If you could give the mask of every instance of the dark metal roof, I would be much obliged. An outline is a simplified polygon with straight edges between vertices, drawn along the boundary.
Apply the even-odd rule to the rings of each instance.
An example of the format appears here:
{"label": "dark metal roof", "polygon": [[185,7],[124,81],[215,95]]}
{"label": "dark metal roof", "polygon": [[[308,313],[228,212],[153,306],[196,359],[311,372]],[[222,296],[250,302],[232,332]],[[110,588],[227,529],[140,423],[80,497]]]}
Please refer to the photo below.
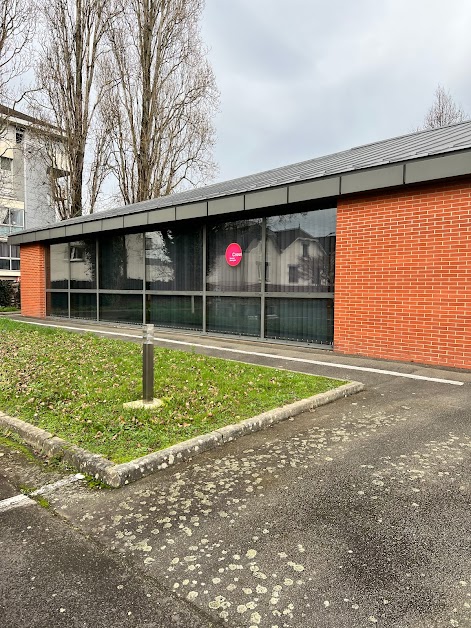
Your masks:
{"label": "dark metal roof", "polygon": [[[62,237],[56,228],[156,210],[219,199],[269,190],[285,186],[291,190],[300,189],[297,185],[303,182],[320,182],[325,179],[339,179],[338,192],[328,192],[331,196],[370,189],[447,177],[462,174],[471,174],[471,153],[463,153],[471,148],[471,121],[436,129],[421,131],[357,147],[329,155],[207,186],[105,211],[72,219],[51,225],[57,236]],[[462,154],[459,169],[439,163],[430,170],[431,158],[453,154]],[[419,169],[409,176],[406,170],[399,172],[398,165],[403,164],[411,169],[414,162]],[[361,178],[352,182],[352,174],[364,172],[367,180]],[[22,231],[22,235],[39,230]],[[423,173],[423,163],[428,171]],[[369,171],[373,178],[369,178]]]}

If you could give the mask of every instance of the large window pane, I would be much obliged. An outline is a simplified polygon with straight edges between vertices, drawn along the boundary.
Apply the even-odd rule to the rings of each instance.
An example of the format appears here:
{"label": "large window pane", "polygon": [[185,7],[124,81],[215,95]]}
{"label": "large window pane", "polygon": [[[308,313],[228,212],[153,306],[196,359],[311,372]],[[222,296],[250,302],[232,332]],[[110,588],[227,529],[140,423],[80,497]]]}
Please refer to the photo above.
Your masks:
{"label": "large window pane", "polygon": [[[211,291],[260,291],[261,287],[260,267],[261,261],[261,220],[256,219],[247,220],[218,224],[208,228],[207,252],[207,289]],[[235,243],[239,245],[242,252],[241,262],[232,267],[226,260],[226,251],[228,246]]]}
{"label": "large window pane", "polygon": [[52,245],[51,245],[49,249],[47,280],[47,287],[53,289],[64,288],[68,288],[69,266],[69,251],[67,243],[61,243]]}
{"label": "large window pane", "polygon": [[334,288],[336,208],[332,208],[295,214],[267,218],[266,269],[266,291],[271,292],[332,292]]}
{"label": "large window pane", "polygon": [[144,264],[143,234],[128,234],[112,236],[99,241],[100,288],[112,290],[143,290]]}
{"label": "large window pane", "polygon": [[64,292],[53,292],[51,293],[47,293],[46,298],[46,310],[48,316],[56,316],[67,317],[69,316],[68,307],[68,293]]}
{"label": "large window pane", "polygon": [[103,294],[99,296],[100,302],[100,320],[115,322],[121,322],[142,324],[143,320],[143,297],[139,295]]}
{"label": "large window pane", "polygon": [[266,338],[325,344],[333,344],[333,299],[267,298],[265,305],[265,320]]}
{"label": "large window pane", "polygon": [[190,230],[168,229],[146,233],[146,284],[148,290],[161,290],[194,291],[203,289],[202,266],[202,253],[203,249],[202,240],[202,230],[199,228]]}
{"label": "large window pane", "polygon": [[171,296],[149,295],[148,298],[149,309],[148,314],[148,322],[160,326],[175,328],[198,330],[202,330],[202,297],[198,296]]}
{"label": "large window pane", "polygon": [[251,297],[207,297],[207,330],[216,332],[260,337],[260,299]]}
{"label": "large window pane", "polygon": [[70,243],[70,281],[71,289],[92,289],[96,288],[96,242],[93,240],[82,240]]}
{"label": "large window pane", "polygon": [[23,227],[24,223],[24,210],[12,209],[10,209],[10,219],[11,225],[19,227]]}
{"label": "large window pane", "polygon": [[74,318],[89,319],[96,320],[97,313],[96,298],[96,294],[84,293],[71,293],[70,298],[70,303],[71,317]]}

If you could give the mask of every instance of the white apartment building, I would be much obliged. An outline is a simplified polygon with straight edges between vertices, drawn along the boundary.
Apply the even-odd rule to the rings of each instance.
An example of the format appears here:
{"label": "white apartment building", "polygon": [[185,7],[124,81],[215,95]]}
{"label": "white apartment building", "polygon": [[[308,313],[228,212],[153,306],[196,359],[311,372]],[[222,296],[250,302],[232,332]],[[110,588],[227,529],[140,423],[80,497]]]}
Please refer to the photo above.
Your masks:
{"label": "white apartment building", "polygon": [[37,135],[40,129],[44,138],[44,126],[37,119],[18,111],[0,105],[0,280],[18,280],[20,276],[20,259],[19,246],[7,244],[8,236],[24,229],[34,229],[46,226],[56,221],[56,216],[51,196],[51,179],[66,176],[67,172],[56,165],[63,162],[62,146],[60,140],[59,130],[51,129],[47,151],[44,147],[44,141]]}

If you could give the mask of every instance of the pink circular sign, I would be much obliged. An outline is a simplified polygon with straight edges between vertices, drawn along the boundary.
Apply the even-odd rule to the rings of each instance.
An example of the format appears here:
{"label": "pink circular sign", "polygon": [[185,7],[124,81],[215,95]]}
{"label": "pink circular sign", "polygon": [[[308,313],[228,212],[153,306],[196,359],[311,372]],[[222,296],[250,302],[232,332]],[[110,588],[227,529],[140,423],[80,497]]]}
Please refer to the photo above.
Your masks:
{"label": "pink circular sign", "polygon": [[225,258],[228,265],[233,266],[237,266],[241,262],[242,258],[242,250],[239,244],[235,243],[231,243],[226,249]]}

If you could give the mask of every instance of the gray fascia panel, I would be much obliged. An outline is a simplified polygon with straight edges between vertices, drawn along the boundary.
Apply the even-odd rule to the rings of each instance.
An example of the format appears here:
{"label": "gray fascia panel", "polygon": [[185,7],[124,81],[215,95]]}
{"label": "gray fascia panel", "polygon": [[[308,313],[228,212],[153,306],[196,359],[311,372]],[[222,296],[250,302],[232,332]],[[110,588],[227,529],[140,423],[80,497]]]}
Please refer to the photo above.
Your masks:
{"label": "gray fascia panel", "polygon": [[340,177],[333,177],[326,179],[313,181],[305,183],[294,184],[289,186],[288,197],[288,202],[292,203],[330,197],[338,195],[340,190]]}
{"label": "gray fascia panel", "polygon": [[82,223],[72,225],[65,226],[66,236],[77,236],[82,235],[83,231],[82,228]]}
{"label": "gray fascia panel", "polygon": [[146,211],[141,213],[130,214],[124,216],[124,228],[131,227],[147,226],[148,214]]}
{"label": "gray fascia panel", "polygon": [[245,209],[249,210],[287,204],[288,190],[287,186],[270,190],[248,193],[245,196]]}
{"label": "gray fascia panel", "polygon": [[18,235],[9,235],[7,238],[7,243],[11,245],[17,245],[25,243],[25,239],[24,241],[25,236],[21,234],[16,234]]}
{"label": "gray fascia panel", "polygon": [[166,208],[157,210],[150,211],[148,215],[148,225],[175,221],[176,217],[176,212],[175,207]]}
{"label": "gray fascia panel", "polygon": [[202,202],[200,203],[195,203],[178,206],[176,208],[176,220],[190,219],[209,215],[208,214],[207,202]]}
{"label": "gray fascia panel", "polygon": [[102,231],[122,229],[124,226],[124,218],[125,217],[121,216],[120,217],[116,217],[105,219],[102,220]]}
{"label": "gray fascia panel", "polygon": [[239,195],[235,196],[219,198],[214,200],[210,200],[208,204],[208,215],[213,216],[217,215],[242,211],[244,210],[244,195]]}
{"label": "gray fascia panel", "polygon": [[393,166],[387,166],[349,174],[342,175],[341,180],[341,194],[346,194],[395,186],[403,184],[403,165],[397,165]]}
{"label": "gray fascia panel", "polygon": [[102,231],[102,225],[103,221],[101,220],[95,220],[91,221],[88,221],[83,223],[83,234],[87,234],[85,233],[92,234],[97,233]]}
{"label": "gray fascia panel", "polygon": [[39,242],[44,241],[51,239],[51,232],[48,228],[47,230],[43,230],[35,233],[35,241]]}
{"label": "gray fascia panel", "polygon": [[63,227],[59,227],[51,228],[49,231],[49,239],[63,238],[66,237],[66,228],[65,226]]}
{"label": "gray fascia panel", "polygon": [[405,167],[405,184],[414,183],[463,175],[471,174],[471,151],[466,151],[461,153],[448,155],[441,157],[423,159],[416,162],[407,163]]}

